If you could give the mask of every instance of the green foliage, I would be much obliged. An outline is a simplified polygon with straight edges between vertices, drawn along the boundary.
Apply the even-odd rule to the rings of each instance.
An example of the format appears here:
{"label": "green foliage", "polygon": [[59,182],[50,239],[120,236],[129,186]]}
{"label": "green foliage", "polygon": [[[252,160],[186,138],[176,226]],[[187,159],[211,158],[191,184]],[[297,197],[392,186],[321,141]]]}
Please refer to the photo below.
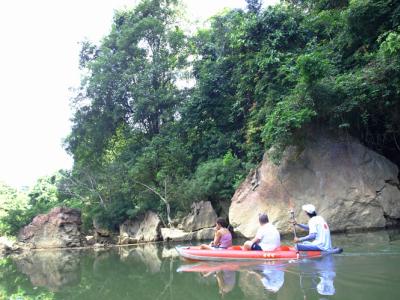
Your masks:
{"label": "green foliage", "polygon": [[8,234],[13,234],[17,230],[18,230],[25,220],[24,219],[23,212],[27,209],[28,205],[28,197],[25,193],[19,192],[15,189],[1,182],[0,183],[0,235]]}
{"label": "green foliage", "polygon": [[[345,130],[358,137],[367,145],[391,157],[398,156],[399,123],[399,4],[395,1],[300,0],[260,10],[260,1],[247,1],[247,11],[232,10],[213,17],[209,28],[199,30],[193,37],[187,37],[175,22],[174,6],[164,1],[142,1],[134,11],[121,11],[115,15],[113,29],[100,46],[83,44],[81,58],[83,67],[89,70],[89,75],[82,84],[82,94],[91,102],[77,110],[74,128],[67,142],[67,147],[75,157],[75,167],[70,177],[88,188],[78,190],[91,210],[86,215],[107,220],[108,224],[134,216],[148,209],[164,212],[165,204],[160,197],[168,200],[174,212],[187,209],[193,201],[208,199],[218,206],[218,202],[231,197],[237,184],[244,176],[248,166],[258,163],[265,151],[272,148],[272,157],[278,162],[285,147],[303,142],[309,128],[322,124],[331,130]],[[176,79],[186,73],[188,65],[192,67],[195,84],[192,89],[176,89]]]}
{"label": "green foliage", "polygon": [[80,207],[82,203],[72,203],[71,199],[67,199],[70,201],[64,201],[59,195],[59,184],[62,179],[63,172],[61,171],[51,176],[45,176],[38,179],[32,188],[26,192],[19,192],[5,185],[1,185],[0,192],[0,199],[7,199],[1,206],[4,210],[0,217],[0,234],[14,235],[17,234],[18,230],[31,222],[36,215],[46,213],[53,208],[59,206]]}
{"label": "green foliage", "polygon": [[[236,187],[251,166],[259,163],[265,151],[270,150],[271,157],[278,163],[283,150],[290,145],[301,145],[311,129],[323,126],[327,130],[344,131],[358,138],[366,145],[400,164],[400,2],[393,0],[287,0],[275,6],[261,9],[260,1],[247,1],[247,10],[228,10],[212,18],[209,26],[190,36],[181,28],[176,1],[158,0],[143,0],[132,10],[123,10],[115,13],[111,31],[98,46],[84,40],[79,62],[85,76],[73,103],[75,110],[72,130],[64,145],[74,158],[74,169],[60,173],[60,177],[43,179],[31,190],[29,201],[8,211],[7,232],[25,222],[29,214],[42,212],[60,204],[81,208],[86,229],[95,221],[111,228],[117,228],[119,223],[151,209],[166,217],[166,207],[170,206],[172,214],[183,213],[195,201],[209,199],[217,208],[219,201],[230,200]],[[182,87],[181,78],[193,79],[193,87]],[[12,192],[6,192],[12,199],[16,197]]]}
{"label": "green foliage", "polygon": [[194,201],[207,200],[211,201],[216,207],[219,201],[228,199],[233,195],[234,191],[238,184],[243,178],[243,169],[240,160],[233,155],[232,151],[228,151],[223,157],[207,161],[199,165],[194,174],[193,178],[185,182],[186,190],[185,197],[189,200],[189,204]]}

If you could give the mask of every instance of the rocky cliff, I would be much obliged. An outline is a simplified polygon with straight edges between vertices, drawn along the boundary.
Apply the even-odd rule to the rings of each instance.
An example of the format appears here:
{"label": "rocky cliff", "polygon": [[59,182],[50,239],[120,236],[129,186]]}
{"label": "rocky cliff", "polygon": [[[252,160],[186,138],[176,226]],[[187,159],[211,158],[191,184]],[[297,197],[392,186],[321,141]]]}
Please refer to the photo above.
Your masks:
{"label": "rocky cliff", "polygon": [[301,204],[310,203],[315,205],[318,213],[322,215],[329,223],[332,231],[343,231],[361,229],[381,228],[400,223],[400,194],[398,176],[398,168],[384,157],[368,149],[355,140],[349,137],[341,137],[316,134],[307,141],[303,149],[292,147],[287,149],[279,166],[272,162],[266,153],[261,164],[247,178],[236,191],[232,199],[229,214],[229,218],[237,233],[246,237],[253,236],[258,225],[258,213],[267,212],[271,220],[283,234],[292,231],[288,223],[289,217],[288,209],[294,207],[296,216],[300,221],[307,222],[305,215],[301,211]]}

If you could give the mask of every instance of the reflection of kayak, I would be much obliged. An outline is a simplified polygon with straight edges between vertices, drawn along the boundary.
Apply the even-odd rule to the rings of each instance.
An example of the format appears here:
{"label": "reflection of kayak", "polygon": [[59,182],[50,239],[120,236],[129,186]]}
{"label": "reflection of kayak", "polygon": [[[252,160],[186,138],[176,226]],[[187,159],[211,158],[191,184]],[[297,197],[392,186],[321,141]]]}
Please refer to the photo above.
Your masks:
{"label": "reflection of kayak", "polygon": [[230,261],[228,262],[203,262],[196,264],[191,264],[181,265],[177,270],[177,272],[196,272],[203,273],[223,271],[236,271],[242,269],[249,269],[247,268],[253,269],[258,267],[262,268],[266,267],[277,268],[284,266],[284,265],[275,261],[268,261],[264,262],[256,261]]}
{"label": "reflection of kayak", "polygon": [[248,251],[242,250],[240,246],[235,246],[225,249],[204,250],[197,246],[189,247],[183,247],[179,246],[175,248],[181,257],[189,260],[200,261],[222,261],[237,260],[241,261],[260,260],[264,261],[267,260],[288,260],[320,257],[329,254],[342,253],[342,248],[335,248],[329,251],[296,251],[295,247],[282,246],[273,251]]}

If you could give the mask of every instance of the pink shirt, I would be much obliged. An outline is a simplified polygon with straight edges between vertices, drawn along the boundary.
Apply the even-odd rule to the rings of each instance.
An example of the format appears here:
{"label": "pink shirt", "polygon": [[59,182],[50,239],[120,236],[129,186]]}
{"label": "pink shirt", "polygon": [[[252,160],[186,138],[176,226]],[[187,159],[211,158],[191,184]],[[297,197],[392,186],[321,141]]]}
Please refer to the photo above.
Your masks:
{"label": "pink shirt", "polygon": [[220,239],[220,242],[219,247],[223,248],[227,248],[231,246],[232,246],[232,236],[230,232],[223,234]]}

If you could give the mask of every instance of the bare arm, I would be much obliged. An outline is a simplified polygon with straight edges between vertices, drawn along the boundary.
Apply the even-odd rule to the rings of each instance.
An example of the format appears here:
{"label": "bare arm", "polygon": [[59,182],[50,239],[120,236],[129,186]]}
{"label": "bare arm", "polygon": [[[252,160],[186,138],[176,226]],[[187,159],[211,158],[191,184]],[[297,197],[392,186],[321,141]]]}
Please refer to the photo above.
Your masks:
{"label": "bare arm", "polygon": [[219,231],[216,231],[214,239],[213,243],[212,241],[212,246],[218,246],[220,243],[221,238],[222,234],[221,235],[221,230],[217,230]]}

